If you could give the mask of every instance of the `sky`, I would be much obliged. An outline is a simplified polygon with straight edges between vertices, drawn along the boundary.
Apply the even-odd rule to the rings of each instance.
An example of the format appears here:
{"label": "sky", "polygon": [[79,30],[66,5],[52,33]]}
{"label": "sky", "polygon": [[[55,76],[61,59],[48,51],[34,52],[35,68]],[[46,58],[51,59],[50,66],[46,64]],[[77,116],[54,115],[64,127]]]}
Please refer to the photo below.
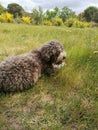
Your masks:
{"label": "sky", "polygon": [[98,7],[98,0],[48,0],[50,1],[46,0],[0,0],[0,4],[2,4],[6,9],[7,7],[7,5],[11,3],[16,3],[22,6],[26,11],[31,12],[33,8],[38,8],[40,5],[44,10],[49,9],[54,9],[56,6],[60,8],[60,9],[64,7],[65,6],[66,6],[76,12],[76,14],[78,14],[84,11],[84,9],[85,9],[90,6],[94,6]]}

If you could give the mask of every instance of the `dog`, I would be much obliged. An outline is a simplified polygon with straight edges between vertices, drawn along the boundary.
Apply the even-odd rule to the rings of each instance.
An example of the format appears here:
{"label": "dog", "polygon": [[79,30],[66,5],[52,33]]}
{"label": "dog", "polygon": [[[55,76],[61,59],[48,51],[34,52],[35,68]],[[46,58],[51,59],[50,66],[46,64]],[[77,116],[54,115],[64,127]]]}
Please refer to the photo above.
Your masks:
{"label": "dog", "polygon": [[8,92],[23,91],[23,90],[31,88],[37,81],[42,74],[50,74],[61,68],[63,66],[64,66],[66,56],[66,52],[65,52],[63,47],[61,43],[58,41],[53,40],[43,44],[40,48],[29,52],[25,54],[14,56],[9,57],[5,59],[5,60],[0,63],[0,91],[3,92]]}

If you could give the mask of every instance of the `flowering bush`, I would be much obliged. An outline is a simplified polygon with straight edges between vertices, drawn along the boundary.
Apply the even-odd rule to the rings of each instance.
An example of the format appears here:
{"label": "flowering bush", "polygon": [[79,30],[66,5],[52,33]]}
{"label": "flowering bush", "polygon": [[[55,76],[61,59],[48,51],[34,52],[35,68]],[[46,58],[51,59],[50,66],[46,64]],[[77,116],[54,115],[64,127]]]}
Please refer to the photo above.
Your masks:
{"label": "flowering bush", "polygon": [[87,22],[83,22],[75,18],[69,18],[65,23],[66,26],[69,27],[74,27],[83,28],[88,27],[92,27],[92,24]]}
{"label": "flowering bush", "polygon": [[4,14],[1,14],[0,17],[0,22],[4,22],[5,21],[5,17]]}
{"label": "flowering bush", "polygon": [[30,24],[31,22],[31,18],[29,17],[24,17],[23,15],[22,19],[24,23]]}
{"label": "flowering bush", "polygon": [[82,28],[86,27],[86,26],[85,22],[84,22],[77,20],[75,21],[74,22],[73,26],[75,27]]}
{"label": "flowering bush", "polygon": [[50,21],[44,21],[43,24],[48,26],[52,26],[52,22]]}
{"label": "flowering bush", "polygon": [[60,18],[53,18],[52,21],[53,25],[58,26],[64,25],[63,24],[63,20]]}
{"label": "flowering bush", "polygon": [[75,21],[75,19],[71,18],[69,18],[65,23],[66,26],[68,27],[72,27]]}
{"label": "flowering bush", "polygon": [[13,15],[7,12],[6,13],[2,13],[0,16],[0,22],[12,22],[13,20]]}
{"label": "flowering bush", "polygon": [[13,19],[13,15],[7,12],[5,13],[6,17],[6,21],[8,22],[11,22]]}

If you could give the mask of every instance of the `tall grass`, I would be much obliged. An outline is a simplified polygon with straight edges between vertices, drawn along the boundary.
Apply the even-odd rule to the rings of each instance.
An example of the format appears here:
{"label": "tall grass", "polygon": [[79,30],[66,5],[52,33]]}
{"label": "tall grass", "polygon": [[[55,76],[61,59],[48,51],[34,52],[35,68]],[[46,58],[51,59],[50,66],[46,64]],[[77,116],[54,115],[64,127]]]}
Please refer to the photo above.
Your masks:
{"label": "tall grass", "polygon": [[0,60],[2,60],[8,56],[12,55],[16,55],[27,52],[33,49],[40,47],[42,43],[54,39],[58,40],[63,43],[65,49],[67,53],[66,66],[61,69],[57,72],[48,77],[43,75],[39,80],[35,86],[31,89],[21,93],[9,94],[5,95],[1,93],[0,96],[0,130],[59,130],[98,130],[98,102],[97,104],[98,97],[97,93],[98,87],[98,54],[95,54],[94,51],[98,51],[98,28],[88,29],[82,29],[59,27],[36,26],[19,24],[20,25],[14,24],[0,24]]}

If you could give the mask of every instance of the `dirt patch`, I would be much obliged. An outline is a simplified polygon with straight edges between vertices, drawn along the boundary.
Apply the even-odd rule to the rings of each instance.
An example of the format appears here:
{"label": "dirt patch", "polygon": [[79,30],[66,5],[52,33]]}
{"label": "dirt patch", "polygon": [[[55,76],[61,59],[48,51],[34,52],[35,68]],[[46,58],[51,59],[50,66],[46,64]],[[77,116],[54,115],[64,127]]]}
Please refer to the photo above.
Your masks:
{"label": "dirt patch", "polygon": [[50,94],[46,94],[48,95],[42,95],[41,101],[44,103],[48,103],[52,105],[53,104],[53,100]]}

